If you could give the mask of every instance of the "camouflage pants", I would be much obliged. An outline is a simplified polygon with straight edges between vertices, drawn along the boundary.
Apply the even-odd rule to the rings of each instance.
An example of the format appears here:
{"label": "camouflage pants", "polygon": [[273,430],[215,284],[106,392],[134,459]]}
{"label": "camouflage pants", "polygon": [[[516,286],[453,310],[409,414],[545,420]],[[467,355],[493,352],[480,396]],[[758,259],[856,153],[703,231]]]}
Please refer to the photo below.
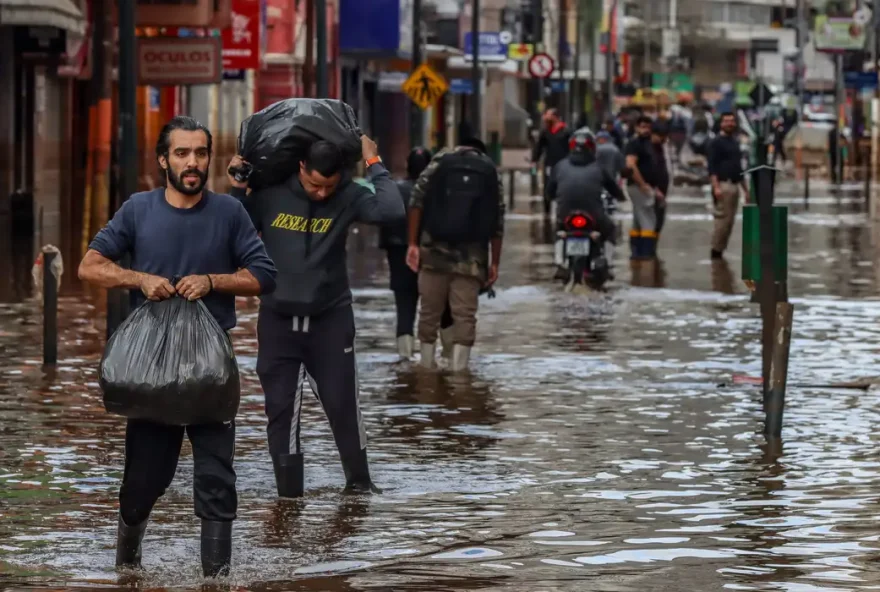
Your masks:
{"label": "camouflage pants", "polygon": [[437,339],[442,317],[448,303],[451,310],[453,322],[453,343],[465,346],[473,346],[476,336],[476,316],[481,283],[478,278],[464,275],[440,272],[424,269],[419,272],[419,288],[421,304],[418,332],[419,341],[423,343],[435,343]]}

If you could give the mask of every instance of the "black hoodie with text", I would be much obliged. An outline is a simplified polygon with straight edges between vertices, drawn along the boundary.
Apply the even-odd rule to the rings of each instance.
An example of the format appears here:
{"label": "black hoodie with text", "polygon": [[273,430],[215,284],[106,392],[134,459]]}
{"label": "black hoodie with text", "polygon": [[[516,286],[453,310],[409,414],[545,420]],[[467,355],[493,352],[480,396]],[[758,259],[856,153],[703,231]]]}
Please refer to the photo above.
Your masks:
{"label": "black hoodie with text", "polygon": [[261,298],[262,304],[281,314],[293,316],[314,316],[335,308],[351,304],[352,300],[348,277],[346,244],[350,226],[356,222],[379,224],[395,224],[405,220],[405,211],[399,189],[383,165],[378,163],[369,167],[368,175],[375,188],[375,192],[344,175],[333,195],[322,201],[309,199],[296,173],[283,184],[244,194],[246,190],[234,189],[231,194],[241,199],[277,268],[276,291]]}

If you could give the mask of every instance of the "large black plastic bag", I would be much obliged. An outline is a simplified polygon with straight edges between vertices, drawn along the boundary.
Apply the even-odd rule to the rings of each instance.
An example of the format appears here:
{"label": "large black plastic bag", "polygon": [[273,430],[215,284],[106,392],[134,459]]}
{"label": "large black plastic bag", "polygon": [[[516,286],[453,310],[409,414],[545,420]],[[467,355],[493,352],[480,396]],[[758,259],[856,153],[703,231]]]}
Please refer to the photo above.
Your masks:
{"label": "large black plastic bag", "polygon": [[355,165],[362,157],[360,131],[354,111],[349,105],[339,100],[296,98],[275,103],[245,119],[241,124],[239,138],[239,155],[252,166],[247,180],[251,189],[258,189],[282,183],[297,171],[299,161],[304,158],[311,144],[319,139],[331,142],[340,148],[349,166]]}
{"label": "large black plastic bag", "polygon": [[169,425],[185,425],[232,421],[236,415],[240,399],[240,380],[237,362],[229,339],[201,300],[191,302],[179,296],[159,302],[147,301],[133,312],[108,340],[100,366],[99,382],[104,394],[104,406],[107,411],[133,419],[145,419]]}

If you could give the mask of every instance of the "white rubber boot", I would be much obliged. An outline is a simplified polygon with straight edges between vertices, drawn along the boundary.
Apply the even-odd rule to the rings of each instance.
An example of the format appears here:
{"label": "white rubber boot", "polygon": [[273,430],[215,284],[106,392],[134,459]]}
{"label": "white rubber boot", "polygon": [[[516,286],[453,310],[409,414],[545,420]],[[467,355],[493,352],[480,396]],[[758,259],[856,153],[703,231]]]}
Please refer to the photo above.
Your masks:
{"label": "white rubber boot", "polygon": [[398,352],[401,358],[406,359],[410,359],[413,357],[414,347],[414,337],[410,335],[402,335],[397,338],[397,342]]}
{"label": "white rubber boot", "polygon": [[468,369],[471,347],[456,344],[453,349],[452,364],[452,370],[456,372],[463,372]]}
{"label": "white rubber boot", "polygon": [[554,244],[554,262],[558,267],[562,267],[565,263],[564,252],[564,239],[557,239]]}
{"label": "white rubber boot", "polygon": [[453,326],[440,330],[440,339],[442,347],[441,356],[447,359],[452,359],[453,355],[453,334],[454,324]]}
{"label": "white rubber boot", "polygon": [[432,369],[436,367],[436,361],[435,357],[436,349],[436,343],[420,343],[420,365],[425,368]]}

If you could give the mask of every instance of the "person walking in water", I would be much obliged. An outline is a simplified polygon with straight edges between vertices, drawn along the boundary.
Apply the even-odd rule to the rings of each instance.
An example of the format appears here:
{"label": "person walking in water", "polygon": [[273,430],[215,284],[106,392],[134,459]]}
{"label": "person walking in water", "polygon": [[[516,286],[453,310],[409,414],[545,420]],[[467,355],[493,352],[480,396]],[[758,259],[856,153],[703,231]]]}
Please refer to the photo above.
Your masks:
{"label": "person walking in water", "polygon": [[736,134],[738,126],[734,113],[726,112],[720,116],[720,133],[712,140],[708,150],[708,168],[714,205],[714,229],[712,237],[711,259],[721,259],[728,245],[738,210],[740,187],[748,200],[749,191],[744,178],[742,162],[742,153]]}
{"label": "person walking in water", "polygon": [[[414,327],[419,298],[418,275],[407,266],[406,257],[408,242],[407,222],[404,220],[392,225],[381,226],[380,232],[379,247],[386,250],[390,277],[390,288],[394,294],[397,317],[396,326],[397,346],[399,355],[405,359],[412,358],[414,351]],[[430,162],[432,155],[428,148],[418,147],[411,151],[407,159],[407,177],[396,182],[407,211],[415,182]],[[451,357],[452,343],[450,334],[453,323],[448,304],[441,320],[440,334],[444,357]]]}
{"label": "person walking in water", "polygon": [[419,275],[419,288],[421,299],[421,312],[418,331],[422,366],[433,369],[435,363],[435,345],[443,311],[449,306],[453,317],[454,345],[451,368],[455,371],[467,371],[471,350],[476,338],[476,316],[480,291],[493,285],[497,279],[502,246],[505,206],[500,177],[482,141],[473,137],[452,150],[439,152],[419,177],[412,192],[409,215],[407,265]]}

